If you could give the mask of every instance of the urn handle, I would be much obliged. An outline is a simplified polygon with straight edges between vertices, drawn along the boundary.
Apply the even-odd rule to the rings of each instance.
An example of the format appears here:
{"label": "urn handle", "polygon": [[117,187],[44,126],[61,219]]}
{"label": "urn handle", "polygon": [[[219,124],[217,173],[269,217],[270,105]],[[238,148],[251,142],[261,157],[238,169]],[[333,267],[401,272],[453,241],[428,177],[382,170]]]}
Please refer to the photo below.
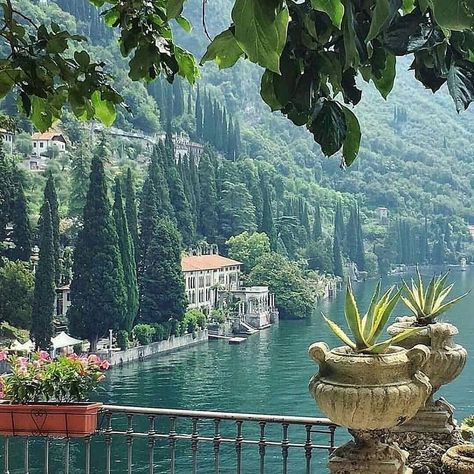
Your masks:
{"label": "urn handle", "polygon": [[314,361],[320,365],[324,363],[330,351],[329,347],[326,343],[322,342],[318,342],[311,345],[308,351],[310,356]]}
{"label": "urn handle", "polygon": [[418,344],[412,348],[407,351],[407,356],[412,364],[413,369],[413,373],[415,373],[423,368],[425,364],[430,356],[430,350],[428,347],[421,344]]}

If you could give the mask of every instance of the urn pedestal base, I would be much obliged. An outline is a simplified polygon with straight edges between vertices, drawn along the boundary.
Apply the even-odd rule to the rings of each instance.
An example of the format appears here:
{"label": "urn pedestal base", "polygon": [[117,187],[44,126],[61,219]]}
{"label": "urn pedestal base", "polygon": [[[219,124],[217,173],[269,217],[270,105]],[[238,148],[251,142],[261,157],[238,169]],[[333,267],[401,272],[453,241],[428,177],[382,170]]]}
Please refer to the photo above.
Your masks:
{"label": "urn pedestal base", "polygon": [[449,434],[453,432],[457,427],[456,423],[453,417],[454,413],[454,407],[442,398],[434,402],[431,395],[425,406],[421,408],[413,418],[392,430],[393,433],[405,433],[409,432],[420,433],[438,433]]}
{"label": "urn pedestal base", "polygon": [[395,444],[388,444],[383,441],[388,437],[385,431],[350,431],[355,439],[336,449],[330,457],[328,467],[331,474],[366,474],[370,473],[385,474],[412,474],[412,470],[405,465],[408,457],[408,453],[402,450]]}

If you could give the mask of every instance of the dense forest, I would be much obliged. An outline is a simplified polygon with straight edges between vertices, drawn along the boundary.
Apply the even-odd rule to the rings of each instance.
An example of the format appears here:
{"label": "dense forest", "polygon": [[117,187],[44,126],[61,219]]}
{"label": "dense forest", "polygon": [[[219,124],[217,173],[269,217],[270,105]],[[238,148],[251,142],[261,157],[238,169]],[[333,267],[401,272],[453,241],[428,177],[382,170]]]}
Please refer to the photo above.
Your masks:
{"label": "dense forest", "polygon": [[[337,237],[344,261],[355,260],[353,249],[363,234],[364,258],[358,257],[360,267],[372,273],[386,271],[390,263],[457,263],[462,255],[472,260],[473,248],[466,224],[474,220],[472,201],[472,160],[469,152],[471,111],[459,116],[452,109],[445,92],[434,96],[412,80],[408,62],[402,62],[397,72],[399,80],[389,100],[385,101],[368,87],[357,110],[365,131],[359,158],[351,168],[341,171],[338,158],[325,159],[307,131],[290,125],[281,115],[271,113],[258,96],[259,68],[244,62],[229,70],[219,71],[212,65],[203,66],[199,84],[192,88],[179,79],[172,85],[161,79],[149,84],[132,83],[126,75],[123,61],[116,52],[115,37],[86,0],[44,2],[16,0],[22,11],[45,22],[49,19],[68,26],[68,30],[89,36],[94,54],[105,62],[131,111],[120,111],[116,126],[125,130],[139,131],[151,136],[161,132],[186,133],[191,139],[207,146],[212,170],[216,175],[216,191],[221,204],[237,205],[248,221],[245,225],[227,217],[227,209],[219,210],[220,224],[211,237],[197,230],[202,220],[196,208],[196,198],[187,194],[197,232],[186,235],[187,243],[205,236],[219,243],[224,252],[226,239],[240,231],[261,230],[263,202],[271,202],[279,249],[293,259],[303,259],[322,271],[334,271],[335,221],[337,204],[341,203],[344,234]],[[80,214],[80,203],[75,203],[88,168],[84,156],[91,153],[76,121],[67,116],[61,125],[74,147],[70,161],[50,163],[50,167],[57,177],[62,217],[72,219]],[[130,143],[111,140],[110,153],[112,158],[110,176],[131,167],[140,186],[144,179],[143,167],[139,160],[142,150]],[[194,26],[193,32],[176,31],[178,42],[201,57],[208,43],[202,24],[202,3],[194,0],[187,4],[185,15]],[[206,5],[205,26],[211,36],[222,29],[226,21],[222,12],[229,11],[231,1],[219,0]],[[25,187],[34,214],[39,215],[42,177],[26,176]],[[317,225],[315,215],[321,224],[321,235],[314,242],[306,238]],[[29,146],[26,134],[20,134],[16,151],[27,151]],[[12,115],[16,113],[15,105],[8,98],[2,104],[3,112]],[[377,207],[388,207],[389,220],[382,222],[377,217]],[[28,124],[20,119],[20,126],[29,131]],[[68,190],[71,185],[76,188],[71,199]],[[179,168],[183,174],[185,163],[180,163]],[[64,169],[71,169],[70,173],[60,173]],[[358,222],[360,233],[353,225]]]}

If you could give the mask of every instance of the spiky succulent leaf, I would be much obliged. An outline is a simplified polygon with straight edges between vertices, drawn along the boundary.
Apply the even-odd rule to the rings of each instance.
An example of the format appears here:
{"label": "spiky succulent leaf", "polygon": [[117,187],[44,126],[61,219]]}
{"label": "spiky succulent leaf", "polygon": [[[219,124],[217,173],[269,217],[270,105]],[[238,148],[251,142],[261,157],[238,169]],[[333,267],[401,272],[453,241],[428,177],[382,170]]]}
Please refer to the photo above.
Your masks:
{"label": "spiky succulent leaf", "polygon": [[429,316],[431,320],[432,320],[444,313],[461,300],[470,293],[468,292],[467,292],[462,295],[440,306],[436,311],[432,312]]}
{"label": "spiky succulent leaf", "polygon": [[410,328],[385,341],[373,345],[367,348],[365,352],[375,354],[380,354],[386,351],[389,347],[398,343],[420,331],[423,328]]}
{"label": "spiky succulent leaf", "polygon": [[395,289],[394,285],[387,292],[387,300],[379,309],[374,325],[373,330],[370,335],[370,344],[374,343],[389,320],[390,316],[399,300],[401,294],[401,290],[399,290],[391,297],[392,294]]}
{"label": "spiky succulent leaf", "polygon": [[331,330],[341,341],[352,349],[356,351],[357,347],[341,328],[337,324],[330,320],[323,314],[322,315],[325,321]]}
{"label": "spiky succulent leaf", "polygon": [[372,330],[374,322],[377,305],[380,293],[381,285],[381,281],[379,281],[373,294],[369,308],[363,320],[363,333],[365,338],[368,338]]}
{"label": "spiky succulent leaf", "polygon": [[346,292],[345,305],[345,317],[349,327],[354,337],[357,348],[363,348],[367,345],[363,336],[362,329],[362,322],[358,308],[353,293],[351,284],[349,279],[349,281]]}

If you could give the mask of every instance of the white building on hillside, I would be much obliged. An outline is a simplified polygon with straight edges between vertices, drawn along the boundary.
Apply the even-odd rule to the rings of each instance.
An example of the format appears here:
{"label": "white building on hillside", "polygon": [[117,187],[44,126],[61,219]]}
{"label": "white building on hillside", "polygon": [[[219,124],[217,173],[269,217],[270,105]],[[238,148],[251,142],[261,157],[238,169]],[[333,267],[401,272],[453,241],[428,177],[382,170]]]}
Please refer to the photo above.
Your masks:
{"label": "white building on hillside", "polygon": [[53,131],[42,133],[34,133],[32,136],[33,153],[37,156],[45,155],[47,151],[56,147],[59,152],[62,153],[66,151],[66,141],[64,137],[61,133]]}
{"label": "white building on hillside", "polygon": [[241,266],[241,262],[215,254],[210,255],[189,255],[182,258],[181,265],[185,280],[187,297],[188,297],[189,308],[213,309],[216,305],[219,291],[230,291],[239,288]]}
{"label": "white building on hillside", "polygon": [[1,136],[6,149],[8,149],[11,154],[13,151],[14,132],[4,129],[0,128],[0,134]]}

